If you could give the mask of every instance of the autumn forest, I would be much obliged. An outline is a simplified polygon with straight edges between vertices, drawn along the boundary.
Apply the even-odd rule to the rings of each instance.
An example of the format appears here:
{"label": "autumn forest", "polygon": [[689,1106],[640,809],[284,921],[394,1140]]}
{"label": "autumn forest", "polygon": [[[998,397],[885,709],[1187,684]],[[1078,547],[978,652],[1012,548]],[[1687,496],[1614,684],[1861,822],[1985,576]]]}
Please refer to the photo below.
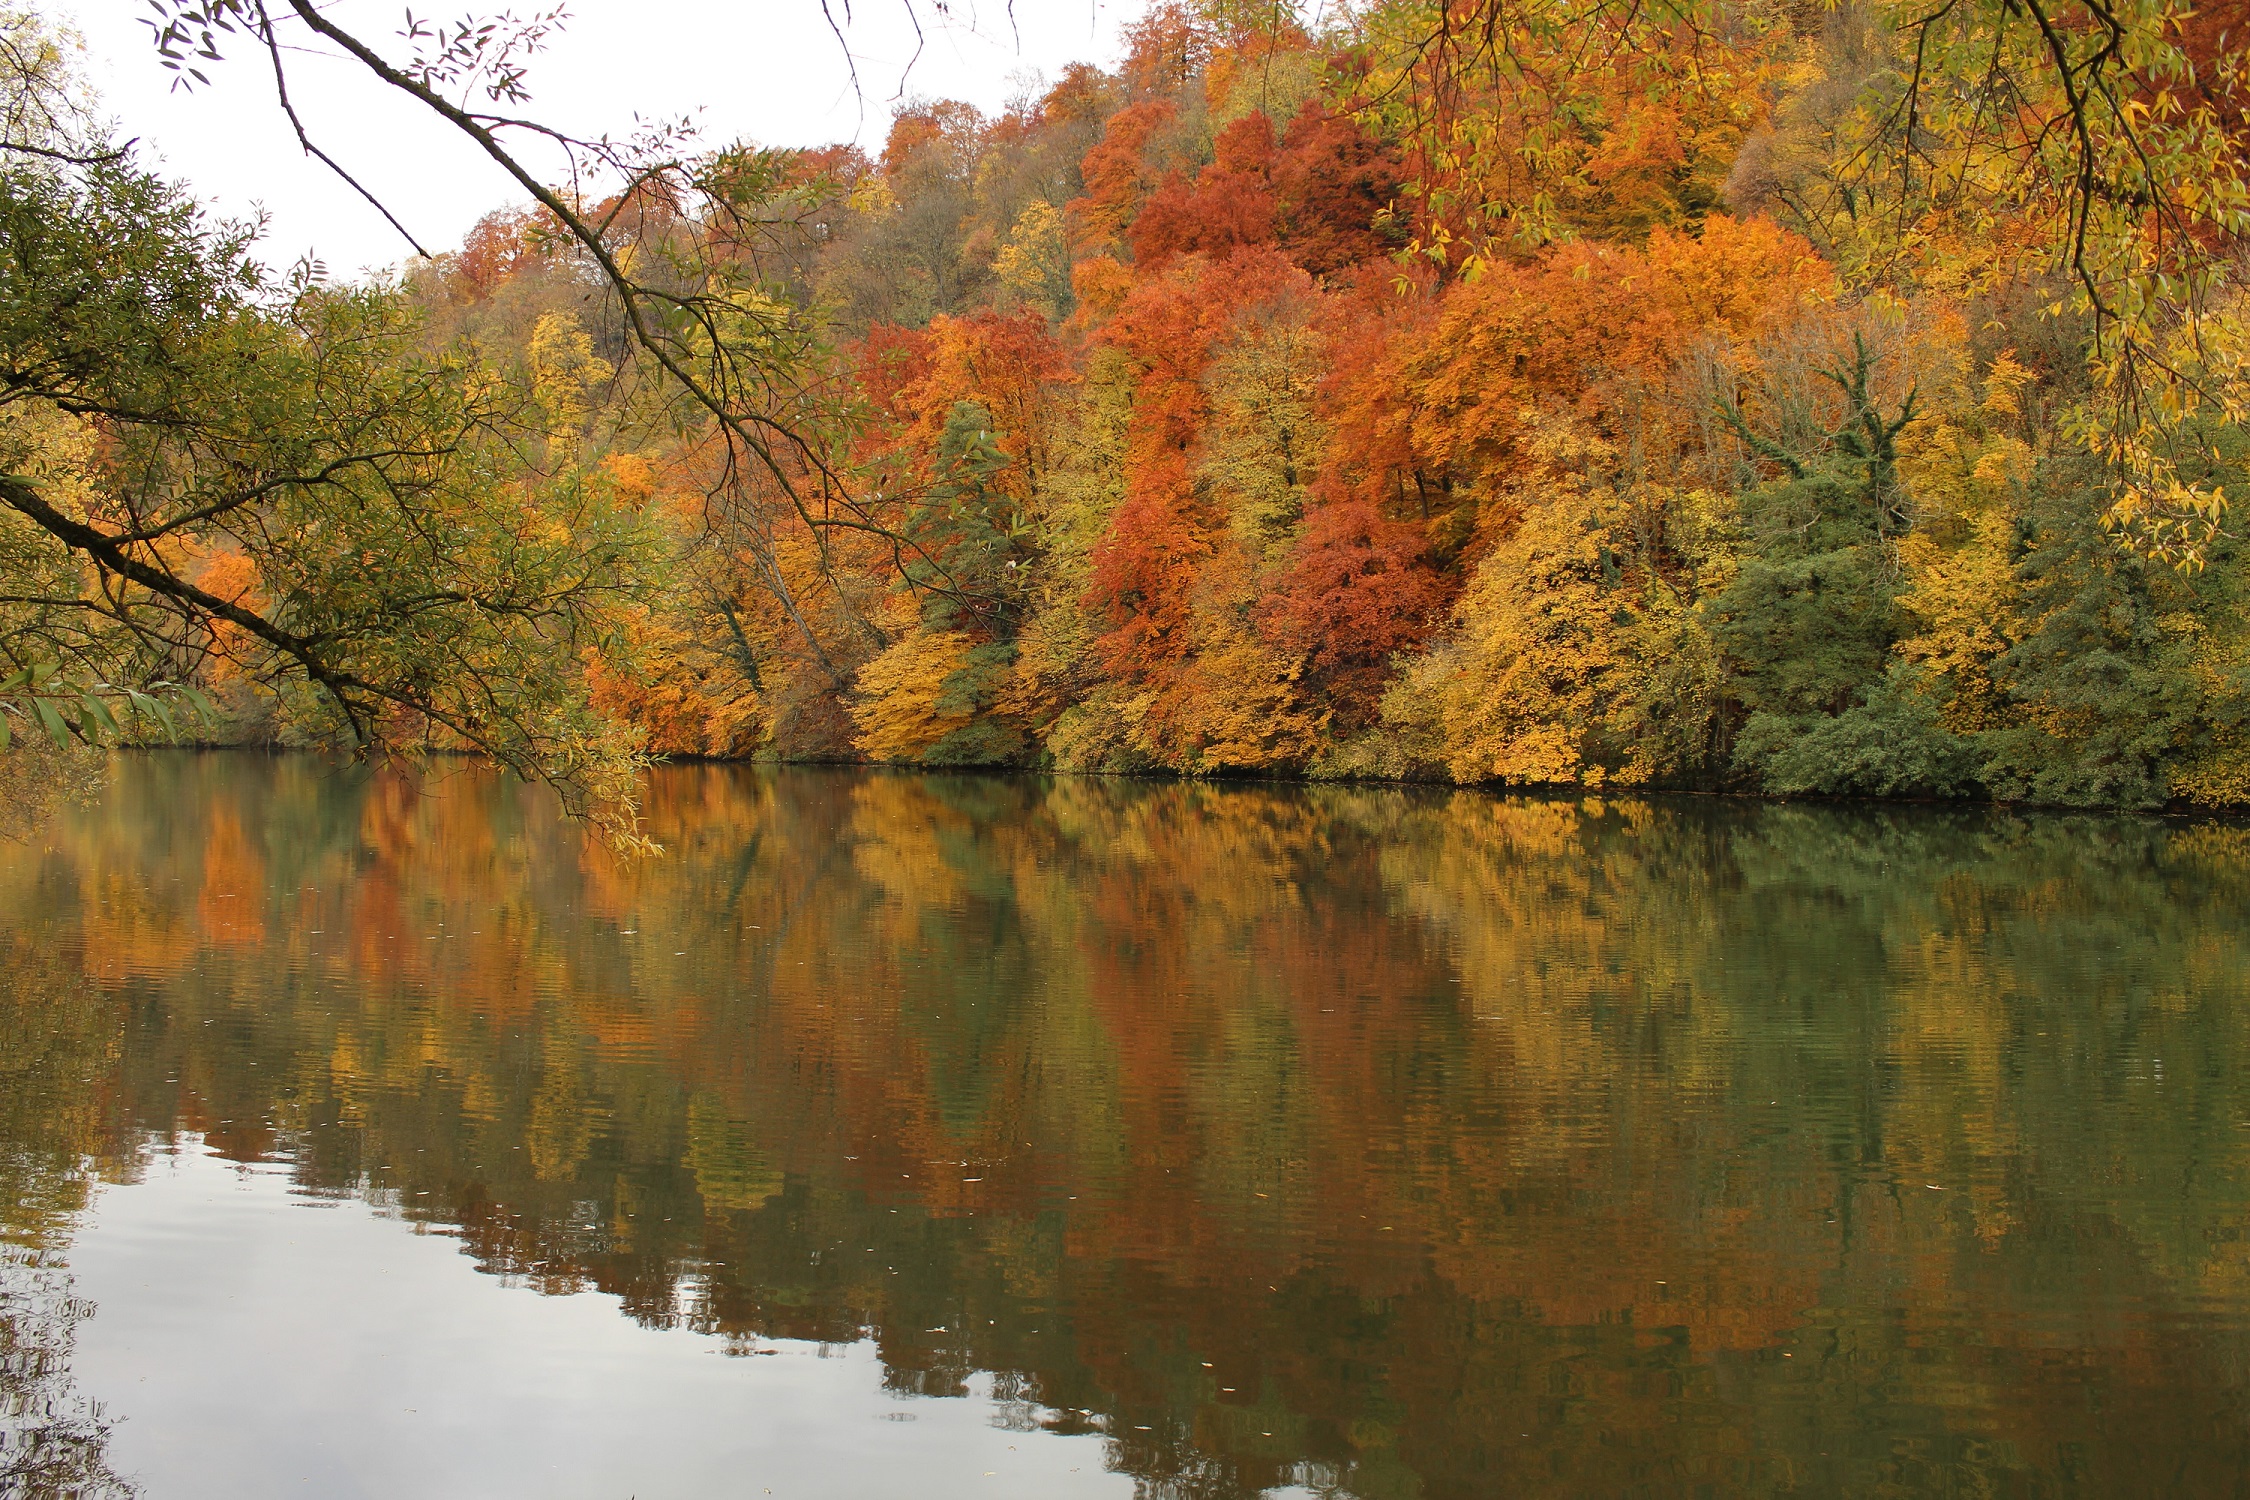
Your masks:
{"label": "autumn forest", "polygon": [[[880,152],[707,147],[671,137],[581,146],[570,181],[493,210],[463,243],[365,285],[261,270],[247,229],[220,223],[70,116],[41,24],[13,22],[19,150],[7,160],[5,568],[6,719],[18,739],[154,738],[484,751],[625,827],[641,757],[757,757],[1169,774],[1973,798],[2080,806],[2232,805],[2250,796],[2250,565],[2234,536],[2245,334],[2229,276],[2243,227],[2239,65],[2216,11],[1950,7],[1933,20],[1885,6],[1377,0],[1323,15],[1204,0],[1149,10],[1116,67],[1077,66],[993,116],[943,99],[902,101]],[[440,31],[383,76],[488,140],[502,128],[450,98],[535,99],[538,39]],[[160,46],[255,46],[264,6],[173,6]]]}
{"label": "autumn forest", "polygon": [[[865,79],[862,145],[709,140],[647,70],[614,69],[642,124],[628,137],[576,135],[541,89],[573,22],[559,10],[396,25],[376,0],[139,0],[146,72],[271,103],[267,126],[399,231],[391,270],[344,276],[219,213],[104,115],[76,38],[50,13],[0,0],[0,1495],[182,1494],[1472,1500],[1491,1495],[2234,1495],[2250,1473],[2250,955],[2250,564],[2240,500],[2250,480],[2250,14],[2178,0],[1159,0],[1102,61],[1033,76],[990,110]],[[479,182],[449,247],[351,172],[404,119],[445,144],[417,169]],[[396,114],[345,140],[292,102],[342,75]],[[835,5],[838,45],[881,4],[934,33],[970,22],[959,2]],[[743,56],[743,89],[798,58]]]}

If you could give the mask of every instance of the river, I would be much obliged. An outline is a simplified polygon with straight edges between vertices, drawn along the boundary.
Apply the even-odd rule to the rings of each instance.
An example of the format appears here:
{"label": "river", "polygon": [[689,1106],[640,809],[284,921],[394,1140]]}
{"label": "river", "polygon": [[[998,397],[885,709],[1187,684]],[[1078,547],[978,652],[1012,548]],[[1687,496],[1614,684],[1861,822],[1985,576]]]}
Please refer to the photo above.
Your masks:
{"label": "river", "polygon": [[659,858],[613,857],[524,788],[468,768],[375,775],[292,756],[124,756],[105,794],[0,856],[0,1494],[177,1497],[1332,1497],[2241,1494],[2250,1466],[2250,829],[2222,822],[1989,811],[729,767],[661,768],[647,798]]}

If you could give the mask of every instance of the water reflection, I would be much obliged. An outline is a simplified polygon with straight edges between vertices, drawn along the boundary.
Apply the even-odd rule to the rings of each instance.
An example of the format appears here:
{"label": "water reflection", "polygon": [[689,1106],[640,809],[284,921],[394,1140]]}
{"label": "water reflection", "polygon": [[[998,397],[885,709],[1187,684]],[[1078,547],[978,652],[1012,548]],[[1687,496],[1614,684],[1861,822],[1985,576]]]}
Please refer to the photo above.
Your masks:
{"label": "water reflection", "polygon": [[[111,794],[40,845],[0,854],[1,1027],[0,1184],[11,1242],[50,1255],[64,1245],[89,1176],[130,1177],[158,1144],[199,1137],[223,1156],[458,1238],[479,1267],[537,1292],[605,1291],[637,1323],[728,1341],[872,1347],[887,1400],[974,1395],[1024,1431],[1101,1433],[1108,1463],[1150,1496],[1244,1496],[1287,1485],[1363,1497],[1719,1493],[2082,1494],[2233,1493],[2250,1473],[2245,1357],[2250,1351],[2250,958],[2241,935],[2250,835],[2231,825],[1903,810],[1498,800],[1468,794],[684,768],[658,774],[649,811],[666,858],[624,863],[587,848],[530,794],[481,776],[346,778],[294,759],[174,756],[129,760]],[[45,1320],[8,1304],[11,1337]]]}
{"label": "water reflection", "polygon": [[78,1390],[71,1363],[76,1333],[92,1309],[76,1295],[62,1253],[74,1216],[84,1208],[97,1165],[117,1180],[129,1179],[136,1165],[130,1152],[116,1149],[120,1136],[103,1095],[119,1061],[119,1009],[87,982],[79,964],[16,931],[0,930],[0,1497],[66,1496],[94,1500],[128,1496],[134,1491],[106,1462],[110,1423],[102,1405]]}

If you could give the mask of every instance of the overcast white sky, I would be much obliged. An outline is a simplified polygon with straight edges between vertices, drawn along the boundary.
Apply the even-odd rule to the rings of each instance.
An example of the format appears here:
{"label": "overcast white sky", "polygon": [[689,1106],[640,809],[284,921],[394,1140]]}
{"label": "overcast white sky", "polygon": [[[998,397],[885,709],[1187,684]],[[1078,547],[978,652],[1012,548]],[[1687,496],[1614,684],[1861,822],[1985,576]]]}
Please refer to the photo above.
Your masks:
{"label": "overcast white sky", "polygon": [[[1016,0],[1012,25],[1006,0],[953,0],[953,23],[934,28],[934,0],[918,0],[928,34],[919,59],[904,0],[852,0],[849,36],[864,94],[855,98],[845,56],[815,0],[574,0],[566,30],[533,64],[531,117],[582,136],[629,132],[635,117],[674,117],[697,110],[704,138],[716,145],[742,136],[774,145],[814,145],[847,138],[879,145],[903,74],[908,95],[959,98],[996,112],[1035,74],[1051,80],[1071,61],[1114,62],[1121,28],[1145,10],[1146,0]],[[156,57],[142,0],[47,0],[85,38],[87,73],[125,135],[139,137],[168,174],[188,181],[207,205],[232,216],[263,206],[272,222],[263,257],[278,266],[312,250],[339,276],[396,262],[410,251],[369,205],[297,148],[275,104],[269,66],[238,39],[227,62],[206,66],[212,86],[182,93]],[[292,58],[292,93],[314,134],[432,250],[453,247],[482,212],[521,197],[468,142],[345,62],[302,52]],[[328,9],[340,22],[395,57],[407,7],[396,0],[334,0]],[[417,14],[455,20],[463,9],[533,11],[553,0],[427,0]]]}

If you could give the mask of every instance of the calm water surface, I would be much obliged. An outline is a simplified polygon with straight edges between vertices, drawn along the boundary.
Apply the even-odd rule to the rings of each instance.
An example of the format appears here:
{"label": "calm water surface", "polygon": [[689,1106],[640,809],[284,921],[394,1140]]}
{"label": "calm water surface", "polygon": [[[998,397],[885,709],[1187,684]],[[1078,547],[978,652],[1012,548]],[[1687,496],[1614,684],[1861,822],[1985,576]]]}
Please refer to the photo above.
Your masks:
{"label": "calm water surface", "polygon": [[415,783],[283,759],[183,755],[127,759],[105,800],[0,856],[0,1494],[179,1497],[1413,1497],[1672,1495],[2242,1495],[2250,1482],[2250,831],[2222,824],[1917,810],[1501,799],[1466,794],[687,768],[657,774],[649,808],[665,857],[628,863],[591,849],[535,795],[471,772]]}

